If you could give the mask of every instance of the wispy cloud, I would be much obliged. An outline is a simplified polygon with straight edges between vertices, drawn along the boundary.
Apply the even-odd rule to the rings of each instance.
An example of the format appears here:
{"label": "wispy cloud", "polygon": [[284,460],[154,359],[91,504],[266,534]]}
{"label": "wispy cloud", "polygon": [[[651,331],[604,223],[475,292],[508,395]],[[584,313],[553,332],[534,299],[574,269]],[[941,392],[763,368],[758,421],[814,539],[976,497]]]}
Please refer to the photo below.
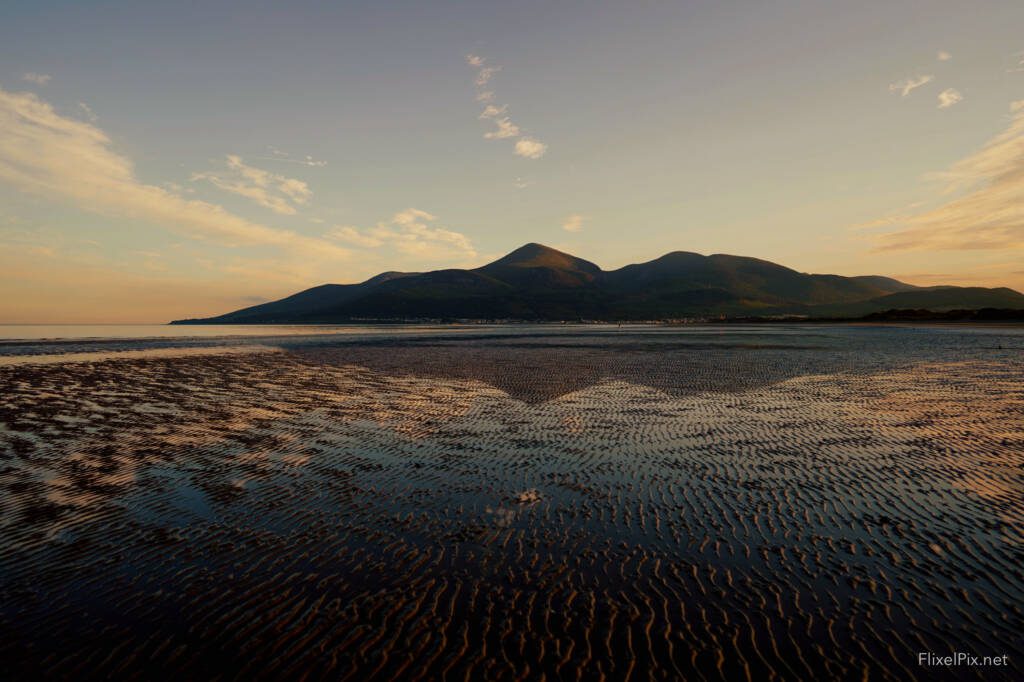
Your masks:
{"label": "wispy cloud", "polygon": [[572,214],[567,217],[562,224],[562,228],[566,231],[576,233],[582,231],[583,227],[584,217],[578,214]]}
{"label": "wispy cloud", "polygon": [[958,197],[932,209],[900,219],[902,229],[875,237],[879,250],[951,250],[984,249],[1024,249],[1024,100],[1011,103],[1011,119],[1009,127],[991,140],[978,152],[952,165],[948,170],[933,177],[944,181],[944,193],[963,193]]}
{"label": "wispy cloud", "polygon": [[495,74],[500,71],[500,67],[480,67],[474,82],[477,87],[482,87],[488,84]]}
{"label": "wispy cloud", "polygon": [[22,75],[22,80],[28,82],[41,86],[44,86],[52,80],[52,75],[32,72],[27,72]]}
{"label": "wispy cloud", "polygon": [[478,118],[483,119],[495,118],[504,114],[507,110],[507,106],[499,106],[488,104],[481,113]]}
{"label": "wispy cloud", "polygon": [[902,97],[906,97],[914,90],[930,82],[934,79],[934,75],[921,75],[916,77],[912,77],[890,84],[889,89],[890,92],[899,92]]}
{"label": "wispy cloud", "polygon": [[383,239],[368,233],[364,233],[352,226],[338,226],[325,233],[327,237],[350,244],[355,246],[367,248],[375,248],[380,246],[384,243]]}
{"label": "wispy cloud", "polygon": [[955,89],[951,88],[948,88],[939,93],[938,98],[938,108],[943,109],[951,107],[963,100],[963,97],[961,93]]}
{"label": "wispy cloud", "polygon": [[365,248],[391,247],[405,255],[432,259],[473,258],[477,253],[470,239],[461,233],[436,226],[437,217],[420,209],[410,208],[393,215],[390,220],[380,222],[374,227],[361,229],[351,226],[338,226],[327,232],[326,237],[352,245]]}
{"label": "wispy cloud", "polygon": [[1024,72],[1024,52],[1019,52],[1008,56],[1011,62],[1010,66],[1005,70],[1009,73]]}
{"label": "wispy cloud", "polygon": [[24,191],[51,198],[63,198],[91,212],[130,218],[141,224],[152,223],[202,239],[232,246],[249,245],[278,247],[283,253],[300,253],[318,259],[348,257],[348,251],[328,241],[254,223],[211,203],[187,199],[172,191],[138,181],[131,160],[113,151],[109,136],[91,123],[61,116],[50,105],[31,93],[13,93],[0,89],[0,180]]}
{"label": "wispy cloud", "polygon": [[527,137],[522,137],[516,141],[515,148],[515,153],[520,156],[531,159],[539,159],[547,152],[547,145],[535,139]]}
{"label": "wispy cloud", "polygon": [[291,215],[297,213],[297,207],[306,204],[313,195],[306,182],[277,174],[248,165],[237,155],[227,155],[226,160],[226,169],[220,171],[198,172],[191,175],[191,181],[206,181],[225,191],[245,197],[279,214]]}
{"label": "wispy cloud", "polygon": [[89,105],[83,102],[79,102],[78,105],[79,108],[85,116],[91,123],[95,123],[98,121],[98,117]]}
{"label": "wispy cloud", "polygon": [[922,206],[925,202],[918,201],[912,203],[897,211],[879,218],[850,225],[851,230],[865,231],[894,226],[902,224],[914,216],[913,210]]}
{"label": "wispy cloud", "polygon": [[937,60],[943,62],[948,61],[952,59],[952,54],[946,51],[939,51],[937,54]]}
{"label": "wispy cloud", "polygon": [[501,67],[496,66],[488,66],[484,57],[470,53],[466,58],[466,63],[477,70],[474,82],[477,88],[476,100],[486,105],[478,118],[495,122],[495,129],[484,133],[484,139],[517,139],[514,148],[515,154],[528,159],[537,159],[544,155],[547,149],[547,145],[534,138],[526,136],[520,127],[507,116],[507,105],[494,105],[495,91],[486,88]]}
{"label": "wispy cloud", "polygon": [[251,157],[257,160],[266,160],[283,162],[297,164],[312,167],[324,167],[328,165],[327,161],[314,159],[310,154],[303,157],[295,157],[273,146],[268,146],[269,155]]}
{"label": "wispy cloud", "polygon": [[501,139],[517,137],[520,133],[519,127],[513,123],[508,117],[495,120],[496,130],[485,133],[484,136],[487,139]]}

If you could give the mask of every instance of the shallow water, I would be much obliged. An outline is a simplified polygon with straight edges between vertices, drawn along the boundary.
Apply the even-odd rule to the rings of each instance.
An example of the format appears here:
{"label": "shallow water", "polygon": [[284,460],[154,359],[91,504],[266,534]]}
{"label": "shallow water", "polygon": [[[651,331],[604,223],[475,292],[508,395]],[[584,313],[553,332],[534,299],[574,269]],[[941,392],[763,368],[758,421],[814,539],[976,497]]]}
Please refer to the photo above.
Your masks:
{"label": "shallow water", "polygon": [[[156,342],[75,344],[76,352],[107,352],[109,360],[0,366],[0,671],[8,676],[234,678],[449,679],[675,679],[1018,679],[1024,671],[1024,332],[1018,328],[802,327],[430,330],[412,335],[347,338],[293,335],[272,340],[273,352],[142,357],[114,352]],[[920,668],[918,652],[1009,655],[1010,668]]]}
{"label": "shallow water", "polygon": [[276,336],[302,334],[362,334],[380,330],[393,333],[416,327],[394,325],[385,327],[345,325],[183,325],[151,324],[121,325],[117,324],[99,325],[81,325],[77,324],[59,325],[0,325],[0,340],[89,340],[174,338],[178,339],[238,336]]}

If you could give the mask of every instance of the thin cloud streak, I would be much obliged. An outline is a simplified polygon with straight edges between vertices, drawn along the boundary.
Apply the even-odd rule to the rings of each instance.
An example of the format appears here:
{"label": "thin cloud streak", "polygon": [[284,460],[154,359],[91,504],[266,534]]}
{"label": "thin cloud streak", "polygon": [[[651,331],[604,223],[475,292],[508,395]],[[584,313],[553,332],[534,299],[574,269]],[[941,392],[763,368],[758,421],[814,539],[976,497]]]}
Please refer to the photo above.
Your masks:
{"label": "thin cloud streak", "polygon": [[337,226],[327,233],[327,237],[355,246],[366,248],[390,247],[405,255],[438,260],[459,258],[467,259],[476,257],[477,252],[470,239],[461,233],[436,226],[437,217],[420,209],[408,208],[393,215],[390,220],[377,223],[373,228],[361,229],[351,226]]}
{"label": "thin cloud streak", "polygon": [[52,80],[52,76],[48,74],[43,74],[31,72],[27,72],[22,75],[22,80],[36,85],[43,86],[47,85]]}
{"label": "thin cloud streak", "polygon": [[91,123],[96,123],[99,117],[94,112],[89,105],[84,102],[79,102],[78,105],[79,108]]}
{"label": "thin cloud streak", "polygon": [[232,246],[243,245],[274,246],[291,253],[301,253],[318,258],[348,258],[350,252],[324,240],[258,224],[231,213],[219,205],[185,198],[172,191],[140,182],[135,176],[132,161],[112,150],[112,140],[101,129],[89,123],[61,116],[50,105],[33,94],[8,92],[0,88],[0,179],[24,191],[49,198],[69,200],[87,211],[157,224],[195,238]]}
{"label": "thin cloud streak", "polygon": [[193,173],[191,181],[206,181],[225,191],[245,197],[279,214],[292,215],[296,213],[299,206],[307,204],[312,196],[312,192],[304,181],[273,173],[248,165],[238,155],[227,155],[226,160],[226,170]]}
{"label": "thin cloud streak", "polygon": [[906,97],[914,90],[925,85],[934,79],[934,75],[920,75],[920,76],[908,78],[901,81],[896,82],[889,85],[889,92],[899,92],[902,97]]}
{"label": "thin cloud streak", "polygon": [[314,159],[310,154],[302,158],[297,158],[288,153],[283,151],[272,145],[268,145],[267,149],[271,154],[251,157],[255,160],[265,160],[289,163],[313,167],[324,167],[328,165],[327,161]]}
{"label": "thin cloud streak", "polygon": [[923,250],[969,250],[1024,249],[1024,99],[1011,103],[1011,122],[1007,129],[992,139],[978,152],[954,164],[947,171],[931,176],[945,182],[944,193],[966,192],[961,196],[936,208],[901,219],[902,229],[875,237],[878,251]]}

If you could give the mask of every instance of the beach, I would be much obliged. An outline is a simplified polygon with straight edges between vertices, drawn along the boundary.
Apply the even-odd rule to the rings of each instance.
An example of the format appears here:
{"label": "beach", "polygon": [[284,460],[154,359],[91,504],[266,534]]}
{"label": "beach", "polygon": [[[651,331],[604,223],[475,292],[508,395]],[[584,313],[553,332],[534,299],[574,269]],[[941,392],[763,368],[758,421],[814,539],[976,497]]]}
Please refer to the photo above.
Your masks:
{"label": "beach", "polygon": [[[608,679],[1019,679],[1024,673],[1024,333],[1021,327],[780,325],[768,327],[521,327],[395,334],[325,334],[137,340],[9,341],[0,351],[0,676],[9,679]],[[1006,666],[921,665],[920,653],[1007,656]]]}

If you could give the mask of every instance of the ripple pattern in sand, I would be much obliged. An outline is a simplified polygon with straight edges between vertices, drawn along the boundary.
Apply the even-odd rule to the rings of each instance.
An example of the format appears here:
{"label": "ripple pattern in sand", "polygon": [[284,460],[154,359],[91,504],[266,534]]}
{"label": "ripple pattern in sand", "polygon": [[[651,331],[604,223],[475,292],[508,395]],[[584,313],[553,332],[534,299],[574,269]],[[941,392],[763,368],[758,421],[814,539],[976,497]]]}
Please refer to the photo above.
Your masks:
{"label": "ripple pattern in sand", "polygon": [[[708,390],[671,391],[673,383],[699,388],[716,368],[689,358],[689,375],[636,384],[621,366],[556,350],[503,350],[506,375],[532,365],[540,382],[554,356],[590,378],[558,396],[523,400],[478,379],[378,369],[322,355],[281,353],[0,368],[0,530],[0,672],[14,676],[152,678],[154,671],[181,679],[815,679],[1012,679],[1021,674],[1024,589],[1024,392],[1019,361],[924,361],[873,371],[805,374],[725,391],[710,377]],[[917,667],[917,651],[1010,655],[1011,668],[939,670]],[[616,362],[654,372],[637,353],[618,353]]]}

